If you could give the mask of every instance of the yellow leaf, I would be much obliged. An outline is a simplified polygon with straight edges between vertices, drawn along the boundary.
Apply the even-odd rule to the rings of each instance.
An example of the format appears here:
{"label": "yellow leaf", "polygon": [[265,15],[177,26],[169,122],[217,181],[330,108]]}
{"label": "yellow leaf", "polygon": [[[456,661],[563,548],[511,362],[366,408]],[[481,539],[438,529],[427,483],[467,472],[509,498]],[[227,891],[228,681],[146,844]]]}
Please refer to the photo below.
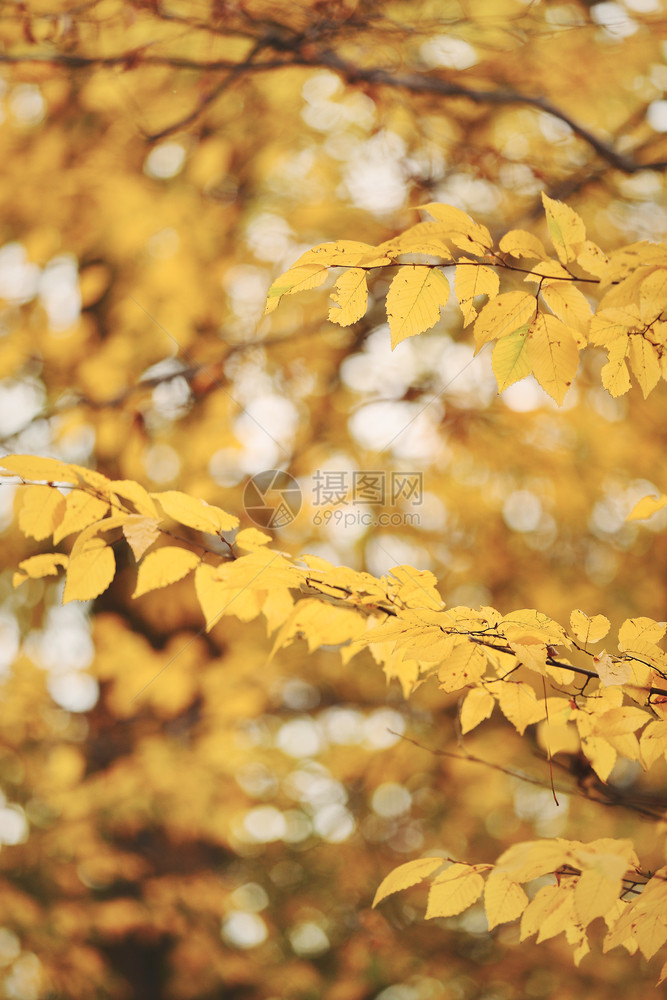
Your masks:
{"label": "yellow leaf", "polygon": [[429,329],[438,321],[441,307],[445,306],[448,300],[450,290],[448,281],[442,272],[436,268],[407,265],[400,267],[392,281],[386,299],[386,307],[391,336],[391,345],[393,349],[406,338],[419,334]]}
{"label": "yellow leaf", "polygon": [[475,222],[463,211],[453,206],[437,203],[430,203],[419,207],[423,210],[428,211],[431,216],[446,227],[448,232],[448,237],[457,247],[477,255],[482,255],[489,249],[493,248],[493,241],[487,227]]}
{"label": "yellow leaf", "polygon": [[566,921],[572,918],[572,892],[557,885],[547,885],[540,888],[523,913],[521,924],[520,936],[521,942],[546,927],[546,938],[565,930]]}
{"label": "yellow leaf", "polygon": [[105,591],[113,579],[115,570],[115,561],[113,549],[98,537],[93,537],[69,562],[63,598],[63,604],[73,600],[90,600],[98,596]]}
{"label": "yellow leaf", "polygon": [[644,324],[648,325],[654,322],[663,313],[667,296],[667,269],[659,268],[650,273],[641,284],[640,295],[640,315]]}
{"label": "yellow leaf", "polygon": [[226,582],[222,582],[218,576],[219,567],[214,567],[207,564],[200,564],[195,571],[195,588],[197,597],[206,621],[206,631],[210,631],[223,614],[231,614],[243,621],[249,621],[260,615],[262,604],[258,593],[247,587],[231,588]]}
{"label": "yellow leaf", "polygon": [[265,310],[265,314],[272,313],[279,303],[282,296],[286,294],[292,294],[318,287],[325,281],[328,274],[328,266],[324,263],[309,263],[294,266],[280,276],[269,288]]}
{"label": "yellow leaf", "polygon": [[473,729],[492,714],[495,704],[495,700],[484,688],[480,687],[471,689],[466,696],[461,707],[460,715],[461,731],[464,735]]}
{"label": "yellow leaf", "polygon": [[629,337],[629,360],[632,371],[635,376],[645,399],[655,387],[661,376],[661,356],[657,347],[641,334],[634,334]]}
{"label": "yellow leaf", "polygon": [[517,656],[517,662],[543,675],[545,674],[546,670],[547,649],[544,642],[531,636],[527,636],[508,642],[511,648]]}
{"label": "yellow leaf", "polygon": [[593,769],[603,782],[606,782],[617,760],[617,753],[613,746],[604,738],[597,736],[590,736],[582,739],[582,750],[584,754],[589,761]]}
{"label": "yellow leaf", "polygon": [[275,631],[278,627],[282,625],[292,612],[294,607],[294,601],[289,591],[280,589],[273,589],[266,592],[266,598],[262,606],[262,610],[267,622],[267,630],[269,634]]}
{"label": "yellow leaf", "polygon": [[109,503],[105,500],[92,496],[80,489],[75,489],[65,497],[65,512],[53,535],[54,544],[58,544],[66,536],[74,532],[80,532],[88,526],[101,520],[109,511]]}
{"label": "yellow leaf", "polygon": [[605,952],[620,944],[625,945],[627,939],[633,939],[647,960],[655,954],[667,939],[667,923],[663,917],[667,906],[667,869],[663,867],[655,872],[640,895],[633,900],[605,937],[603,948]]}
{"label": "yellow leaf", "polygon": [[502,237],[499,244],[499,248],[503,253],[507,253],[519,259],[525,258],[534,259],[546,259],[547,255],[542,242],[533,234],[527,231],[521,230],[511,230]]}
{"label": "yellow leaf", "polygon": [[318,245],[302,254],[292,267],[314,264],[323,265],[329,267],[336,266],[355,267],[363,263],[364,267],[374,267],[391,263],[391,258],[385,255],[381,249],[365,243],[356,241],[341,240]]}
{"label": "yellow leaf", "polygon": [[586,240],[581,246],[577,255],[577,262],[582,269],[595,276],[600,278],[604,276],[607,265],[609,261],[605,253],[592,241]]}
{"label": "yellow leaf", "polygon": [[534,638],[540,639],[549,644],[569,644],[562,627],[546,615],[533,609],[519,609],[501,618],[497,624],[499,631],[509,639],[523,642],[526,635],[530,635]]}
{"label": "yellow leaf", "polygon": [[137,584],[132,597],[137,598],[150,591],[166,586],[183,578],[195,568],[200,562],[200,557],[193,552],[176,546],[166,546],[147,555],[140,564],[137,577]]}
{"label": "yellow leaf", "polygon": [[271,656],[280,648],[297,636],[301,636],[306,640],[310,653],[321,646],[340,646],[360,637],[365,629],[364,616],[354,609],[325,604],[315,599],[306,599],[297,603],[291,616],[287,619],[275,638]]}
{"label": "yellow leaf", "polygon": [[[385,655],[382,665],[388,681],[395,679],[399,681],[404,697],[408,698],[420,680],[420,664],[415,660],[407,657],[404,649],[398,649]],[[341,656],[351,649],[351,645],[340,649]]]}
{"label": "yellow leaf", "polygon": [[590,343],[596,346],[610,347],[613,342],[622,337],[627,344],[627,338],[629,331],[635,329],[639,322],[638,312],[633,312],[632,308],[615,308],[599,309],[591,318],[588,338]]}
{"label": "yellow leaf", "polygon": [[593,657],[593,662],[600,678],[601,683],[605,686],[622,685],[628,682],[632,674],[632,668],[630,662],[615,659],[604,650]]}
{"label": "yellow leaf", "polygon": [[547,260],[541,261],[530,270],[524,279],[525,282],[538,283],[541,288],[548,287],[553,283],[562,284],[562,279],[573,281],[569,271],[555,260],[548,258]]}
{"label": "yellow leaf", "polygon": [[51,575],[57,575],[59,568],[67,565],[68,561],[68,556],[58,553],[49,553],[47,554],[42,554],[31,557],[19,563],[19,570],[14,574],[13,583],[14,587],[18,586],[28,578],[35,579],[39,579]]}
{"label": "yellow leaf", "polygon": [[638,617],[625,621],[619,629],[618,638],[619,649],[623,651],[643,652],[649,651],[649,647],[659,642],[664,637],[667,627],[666,622],[657,622],[647,617]]}
{"label": "yellow leaf", "polygon": [[667,978],[667,962],[665,962],[661,969],[659,978],[656,985],[661,985]]}
{"label": "yellow leaf", "polygon": [[30,455],[10,455],[0,459],[0,468],[6,470],[6,474],[19,477],[25,480],[66,483],[77,483],[78,479],[74,467],[59,460]]}
{"label": "yellow leaf", "polygon": [[24,534],[37,540],[42,540],[52,535],[64,514],[65,508],[65,498],[56,488],[43,485],[35,485],[22,488],[22,504],[18,519],[20,527]]}
{"label": "yellow leaf", "polygon": [[667,758],[667,720],[658,720],[652,722],[643,730],[640,740],[640,747],[641,759],[645,768],[651,767],[654,762],[662,757]]}
{"label": "yellow leaf", "polygon": [[255,528],[247,528],[239,532],[234,539],[234,546],[239,549],[250,552],[269,544],[272,540],[271,536]]}
{"label": "yellow leaf", "polygon": [[592,856],[593,867],[583,871],[574,888],[574,907],[579,922],[584,928],[595,918],[603,916],[612,909],[619,897],[622,886],[622,877],[627,867],[625,860],[617,855],[609,854],[605,855]]}
{"label": "yellow leaf", "polygon": [[604,615],[597,615],[590,617],[580,610],[576,609],[570,613],[570,624],[571,630],[577,640],[585,645],[590,642],[594,643],[599,641],[606,636],[610,628],[610,622]]}
{"label": "yellow leaf", "polygon": [[537,731],[537,740],[541,747],[547,751],[549,757],[561,752],[569,754],[577,754],[580,747],[580,740],[575,728],[567,723],[553,723],[549,717],[538,724]]}
{"label": "yellow leaf", "polygon": [[381,244],[378,250],[383,250],[395,257],[402,254],[421,254],[439,257],[447,261],[454,261],[453,256],[446,242],[449,236],[449,230],[440,223],[424,222],[413,226],[391,240]]}
{"label": "yellow leaf", "polygon": [[537,380],[549,395],[560,405],[575,376],[579,359],[579,352],[572,331],[553,316],[540,313],[533,322],[526,344],[527,359]]}
{"label": "yellow leaf", "polygon": [[81,551],[85,548],[89,540],[104,531],[109,531],[123,526],[129,517],[125,512],[112,514],[89,525],[80,532],[75,540],[70,553],[70,559],[72,559]]}
{"label": "yellow leaf", "polygon": [[568,327],[580,335],[581,342],[580,347],[584,346],[591,325],[592,311],[589,302],[580,290],[571,284],[559,280],[542,287],[542,296],[553,313]]}
{"label": "yellow leaf", "polygon": [[159,513],[152,498],[143,486],[136,482],[129,480],[116,480],[109,483],[110,491],[125,500],[129,500],[134,506],[138,514],[142,515],[147,518],[155,519],[159,519]]}
{"label": "yellow leaf", "polygon": [[545,708],[543,702],[538,701],[532,688],[523,682],[499,681],[489,685],[493,692],[504,715],[515,727],[519,733],[523,734],[528,725],[541,721],[545,716]]}
{"label": "yellow leaf", "polygon": [[455,287],[457,296],[463,315],[465,326],[477,317],[477,310],[474,304],[474,297],[481,295],[485,295],[492,299],[498,295],[500,283],[498,274],[492,269],[481,265],[466,258],[460,258],[456,268]]}
{"label": "yellow leaf", "polygon": [[479,645],[469,641],[464,641],[459,643],[447,657],[438,670],[438,677],[441,689],[449,692],[453,692],[476,682],[482,677],[485,671],[487,661],[485,653]]}
{"label": "yellow leaf", "polygon": [[221,584],[231,589],[246,588],[266,590],[275,587],[299,587],[303,579],[303,572],[289,562],[281,553],[259,545],[248,554],[221,564],[216,568],[216,575]]}
{"label": "yellow leaf", "polygon": [[[402,565],[391,568],[388,582],[389,588],[393,595],[406,605],[427,611],[432,610],[439,614],[440,610],[443,606],[443,602],[437,589],[438,579],[432,572],[427,570],[417,570],[410,566]],[[440,617],[436,617],[434,623],[438,627],[444,623]],[[420,620],[426,620],[422,615]]]}
{"label": "yellow leaf", "polygon": [[582,251],[582,245],[586,240],[586,234],[584,222],[576,212],[567,205],[561,202],[550,198],[543,192],[542,197],[550,236],[559,259],[564,264],[577,258],[577,254]]}
{"label": "yellow leaf", "polygon": [[214,534],[219,534],[237,527],[239,522],[238,518],[225,512],[216,506],[210,505],[201,499],[192,497],[179,491],[167,491],[159,493],[155,493],[151,496],[157,500],[167,516],[180,523],[196,530]]}
{"label": "yellow leaf", "polygon": [[477,868],[488,870],[489,866],[472,866],[458,863],[454,863],[444,872],[433,880],[429,893],[427,908],[425,915],[425,919],[453,916],[459,914],[473,904],[480,896],[484,887],[484,881]]}
{"label": "yellow leaf", "polygon": [[541,943],[563,932],[569,933],[575,920],[573,890],[569,887],[560,886],[558,895],[553,898],[552,906],[544,915],[538,928],[537,943]]}
{"label": "yellow leaf", "polygon": [[348,326],[360,320],[366,312],[368,300],[367,280],[366,271],[359,268],[351,268],[342,274],[337,281],[331,297],[338,307],[332,306],[329,311],[329,320],[342,326]]}
{"label": "yellow leaf", "polygon": [[645,519],[650,517],[658,511],[667,506],[667,495],[663,494],[658,497],[652,496],[646,496],[639,501],[628,516],[627,520]]}
{"label": "yellow leaf", "polygon": [[517,333],[525,331],[535,315],[537,306],[536,298],[524,292],[514,291],[499,295],[484,306],[475,322],[474,329],[474,335],[477,352],[488,342],[501,338],[506,338]]}
{"label": "yellow leaf", "polygon": [[526,326],[498,341],[493,350],[492,359],[492,367],[500,392],[531,374],[531,367],[527,357],[526,344],[530,327]]}
{"label": "yellow leaf", "polygon": [[376,891],[372,906],[374,907],[389,895],[413,886],[421,882],[436,870],[444,864],[444,858],[429,857],[416,859],[401,865],[394,869],[385,877]]}
{"label": "yellow leaf", "polygon": [[513,881],[503,872],[493,871],[487,879],[484,892],[484,904],[490,930],[500,924],[514,920],[519,917],[529,903],[528,897],[520,885]]}
{"label": "yellow leaf", "polygon": [[148,549],[160,535],[159,524],[157,520],[137,514],[129,516],[123,525],[123,533],[133,553],[135,560],[139,561]]}
{"label": "yellow leaf", "polygon": [[640,951],[646,960],[650,960],[667,941],[667,923],[663,920],[664,907],[667,903],[667,893],[662,898],[662,906],[644,922],[637,927],[636,936]]}
{"label": "yellow leaf", "polygon": [[601,370],[601,379],[604,386],[614,398],[627,392],[630,387],[630,377],[625,359],[629,350],[629,336],[619,336],[610,343],[608,350],[608,360]]}

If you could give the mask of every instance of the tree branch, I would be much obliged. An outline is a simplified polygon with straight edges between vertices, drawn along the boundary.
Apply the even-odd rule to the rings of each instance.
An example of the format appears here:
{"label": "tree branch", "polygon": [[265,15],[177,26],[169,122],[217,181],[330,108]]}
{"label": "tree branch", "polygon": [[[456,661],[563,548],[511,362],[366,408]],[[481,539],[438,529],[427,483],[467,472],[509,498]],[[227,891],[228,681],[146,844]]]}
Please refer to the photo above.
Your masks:
{"label": "tree branch", "polygon": [[[396,74],[382,67],[360,67],[344,59],[331,49],[317,49],[300,35],[278,37],[275,31],[268,31],[258,38],[250,54],[241,62],[222,60],[202,61],[174,56],[148,55],[143,47],[110,56],[92,56],[67,53],[0,53],[0,64],[53,64],[76,70],[93,67],[122,67],[135,70],[143,65],[160,66],[204,72],[225,72],[232,74],[211,90],[189,115],[147,138],[153,141],[193,124],[208,106],[221,96],[230,84],[245,72],[262,72],[291,66],[316,67],[325,66],[344,78],[350,86],[360,82],[422,94],[433,94],[443,98],[465,99],[477,105],[498,106],[524,106],[549,115],[565,124],[604,161],[629,176],[642,170],[664,171],[667,167],[667,160],[640,163],[632,156],[619,151],[546,97],[529,95],[512,89],[476,89],[431,73]],[[250,63],[262,48],[287,53],[281,57]]]}

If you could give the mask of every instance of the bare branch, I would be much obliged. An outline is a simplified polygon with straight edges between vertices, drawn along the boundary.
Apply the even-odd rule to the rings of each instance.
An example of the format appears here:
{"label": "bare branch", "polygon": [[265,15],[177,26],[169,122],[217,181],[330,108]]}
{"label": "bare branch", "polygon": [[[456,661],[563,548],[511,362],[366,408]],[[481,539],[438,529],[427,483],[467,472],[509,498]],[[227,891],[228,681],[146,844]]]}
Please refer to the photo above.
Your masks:
{"label": "bare branch", "polygon": [[[241,62],[226,60],[201,61],[166,55],[153,55],[140,48],[109,56],[79,55],[63,52],[0,54],[0,64],[50,64],[75,70],[93,67],[120,67],[130,70],[146,65],[211,73],[224,72],[230,74],[207,94],[190,114],[147,138],[153,141],[193,124],[208,106],[215,102],[234,81],[247,72],[263,72],[290,66],[326,67],[342,76],[350,86],[361,82],[421,94],[433,94],[445,99],[465,99],[481,106],[520,106],[532,108],[564,123],[604,161],[619,171],[630,175],[643,170],[664,171],[667,167],[667,160],[662,159],[644,163],[632,156],[618,151],[616,147],[596,134],[546,97],[534,96],[510,89],[477,89],[429,72],[398,75],[383,67],[362,67],[349,62],[330,49],[319,49],[301,35],[278,33],[273,29],[259,36],[249,55]],[[276,58],[255,62],[254,57],[263,49],[285,54]]]}

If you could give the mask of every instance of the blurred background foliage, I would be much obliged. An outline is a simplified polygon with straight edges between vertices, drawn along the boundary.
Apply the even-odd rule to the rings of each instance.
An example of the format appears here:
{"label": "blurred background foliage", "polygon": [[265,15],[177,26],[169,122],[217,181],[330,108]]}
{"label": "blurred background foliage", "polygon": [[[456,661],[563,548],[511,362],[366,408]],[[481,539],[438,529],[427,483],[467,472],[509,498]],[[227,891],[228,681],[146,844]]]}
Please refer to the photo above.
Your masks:
{"label": "blurred background foliage", "polygon": [[[535,608],[565,622],[573,606],[620,621],[635,614],[664,617],[667,511],[641,526],[624,520],[637,498],[667,489],[664,382],[644,402],[638,389],[614,400],[598,384],[603,355],[590,350],[560,412],[531,378],[498,396],[486,352],[476,357],[453,303],[434,331],[390,350],[382,305],[388,277],[375,277],[370,311],[350,330],[329,324],[325,291],[308,292],[263,319],[264,298],[272,279],[314,243],[341,238],[380,242],[417,220],[416,206],[438,200],[463,208],[498,236],[517,225],[546,237],[539,192],[570,202],[603,248],[665,237],[667,137],[667,15],[661,0],[420,0],[51,2],[0,4],[0,206],[0,428],[3,452],[50,454],[158,489],[182,489],[240,515],[247,476],[279,466],[299,479],[305,503],[297,519],[275,533],[281,547],[379,573],[404,562],[437,573],[447,603]],[[458,753],[455,697],[425,686],[409,704],[368,657],[347,667],[336,650],[309,655],[301,642],[269,661],[270,641],[258,626],[227,619],[205,637],[189,582],[131,601],[135,570],[127,560],[109,592],[92,604],[61,606],[58,588],[38,580],[12,591],[12,568],[39,548],[15,528],[16,488],[0,488],[4,572],[0,578],[0,981],[9,998],[437,1000],[653,996],[656,970],[622,952],[590,956],[575,970],[564,941],[519,944],[516,926],[487,933],[482,910],[424,925],[420,890],[371,911],[373,891],[388,870],[424,851],[489,862],[509,843],[538,836],[632,836],[646,866],[664,864],[664,846],[634,805],[648,800],[659,813],[664,767],[643,778],[628,764],[611,774],[617,809],[593,804],[576,743],[555,762],[560,807],[552,801],[542,730],[520,739],[496,716],[464,743],[475,756],[517,770],[517,777],[426,749]],[[388,501],[366,525],[346,498],[323,513],[314,486],[317,476],[365,471],[423,473],[424,497],[416,523]]]}

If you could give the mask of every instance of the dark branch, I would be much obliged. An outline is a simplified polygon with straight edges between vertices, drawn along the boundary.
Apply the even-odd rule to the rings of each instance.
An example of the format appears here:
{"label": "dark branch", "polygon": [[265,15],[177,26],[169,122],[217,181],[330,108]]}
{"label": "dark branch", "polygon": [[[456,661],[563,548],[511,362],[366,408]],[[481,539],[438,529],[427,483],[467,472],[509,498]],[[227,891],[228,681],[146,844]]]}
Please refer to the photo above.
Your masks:
{"label": "dark branch", "polygon": [[[154,140],[192,124],[227,88],[230,84],[245,72],[262,72],[292,66],[314,67],[325,66],[340,75],[351,85],[362,82],[382,87],[404,90],[417,94],[432,94],[445,98],[463,98],[479,105],[529,107],[562,121],[604,161],[625,174],[633,174],[643,170],[664,171],[667,167],[667,159],[644,163],[620,151],[545,97],[528,95],[512,89],[476,89],[430,73],[395,74],[383,67],[361,67],[345,60],[332,50],[317,49],[299,35],[277,36],[275,31],[269,31],[258,38],[250,54],[241,62],[226,60],[201,61],[174,56],[149,54],[142,47],[112,56],[77,55],[70,53],[0,53],[0,64],[51,64],[73,69],[96,67],[120,67],[130,70],[146,65],[207,72],[225,72],[231,75],[211,90],[190,114],[148,138]],[[261,49],[269,49],[285,55],[255,63],[253,58]]]}

